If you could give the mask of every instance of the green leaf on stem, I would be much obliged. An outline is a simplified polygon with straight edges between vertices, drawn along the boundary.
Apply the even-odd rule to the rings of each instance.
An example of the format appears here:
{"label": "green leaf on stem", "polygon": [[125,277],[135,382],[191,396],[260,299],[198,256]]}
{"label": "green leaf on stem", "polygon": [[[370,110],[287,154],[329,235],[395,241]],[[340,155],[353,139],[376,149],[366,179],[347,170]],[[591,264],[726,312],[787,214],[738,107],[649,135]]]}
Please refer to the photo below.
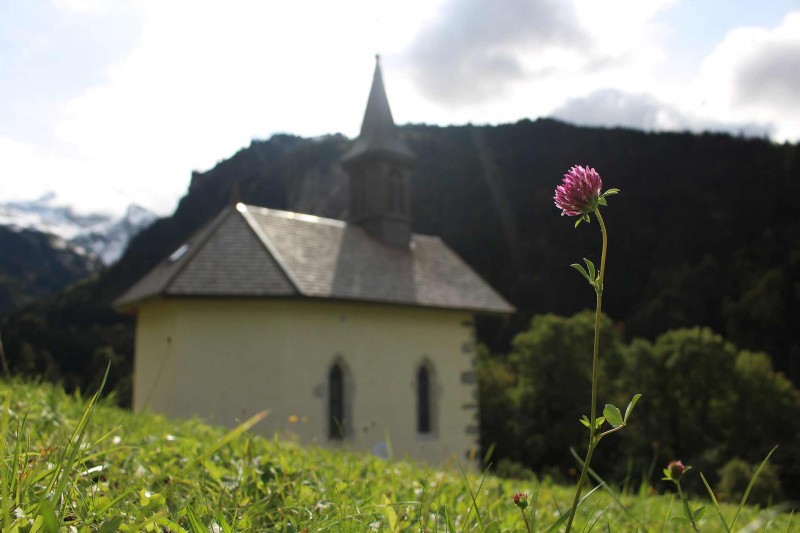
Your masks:
{"label": "green leaf on stem", "polygon": [[584,268],[582,265],[575,263],[570,265],[571,267],[576,269],[590,284],[593,284],[593,281],[589,274]]}
{"label": "green leaf on stem", "polygon": [[596,268],[595,267],[594,263],[586,258],[582,258],[586,264],[588,268],[590,281],[591,284],[594,284],[597,278]]}
{"label": "green leaf on stem", "polygon": [[584,222],[590,223],[591,221],[588,213],[584,213],[577,219],[575,224],[575,228],[577,228],[581,222],[586,221]]}
{"label": "green leaf on stem", "polygon": [[642,394],[635,394],[632,399],[627,406],[623,420],[623,422],[627,422],[628,419],[634,408],[636,404],[642,396]]}
{"label": "green leaf on stem", "polygon": [[[579,420],[586,428],[591,428],[591,424],[589,418],[585,415]],[[599,429],[606,420],[606,418],[601,416],[601,417],[596,418],[595,423],[595,429]]]}
{"label": "green leaf on stem", "polygon": [[598,204],[600,205],[607,206],[607,202],[605,198],[601,196],[601,197],[598,198]]}
{"label": "green leaf on stem", "polygon": [[615,406],[611,404],[606,404],[603,411],[604,416],[607,421],[614,427],[618,427],[623,425],[624,423],[622,415],[619,409]]}
{"label": "green leaf on stem", "polygon": [[600,198],[604,198],[608,196],[617,194],[621,191],[620,190],[615,188],[611,188],[604,192],[600,197]]}
{"label": "green leaf on stem", "polygon": [[692,518],[695,523],[699,521],[702,517],[704,513],[705,509],[705,506],[702,506],[694,510]]}
{"label": "green leaf on stem", "polygon": [[597,270],[593,262],[586,258],[582,258],[586,265],[587,268],[585,268],[581,265],[577,263],[570,264],[570,266],[578,271],[589,283],[591,285],[596,288],[597,286]]}

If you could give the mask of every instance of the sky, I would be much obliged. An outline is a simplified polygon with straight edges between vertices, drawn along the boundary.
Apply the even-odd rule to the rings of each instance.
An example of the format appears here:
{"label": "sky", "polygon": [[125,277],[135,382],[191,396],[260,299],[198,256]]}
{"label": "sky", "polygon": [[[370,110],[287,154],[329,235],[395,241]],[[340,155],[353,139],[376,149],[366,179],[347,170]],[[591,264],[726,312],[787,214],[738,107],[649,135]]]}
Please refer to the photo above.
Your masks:
{"label": "sky", "polygon": [[72,206],[76,211],[119,214],[132,202],[164,215],[171,213],[188,186],[192,170],[207,170],[256,139],[266,139],[278,132],[310,137],[338,133],[355,138],[359,130],[378,52],[393,116],[398,124],[496,124],[546,116],[590,126],[624,126],[653,131],[722,131],[786,142],[800,141],[800,0],[403,0],[182,1],[177,0],[0,0],[0,202],[32,200],[53,192],[51,203]]}

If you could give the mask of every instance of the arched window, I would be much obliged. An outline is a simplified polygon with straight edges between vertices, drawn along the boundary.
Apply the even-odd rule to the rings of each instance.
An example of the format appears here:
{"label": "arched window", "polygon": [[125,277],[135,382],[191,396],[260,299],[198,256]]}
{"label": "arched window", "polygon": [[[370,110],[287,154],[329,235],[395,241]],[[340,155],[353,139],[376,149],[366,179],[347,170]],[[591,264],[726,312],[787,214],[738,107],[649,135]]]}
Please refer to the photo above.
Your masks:
{"label": "arched window", "polygon": [[331,368],[328,379],[328,435],[330,439],[337,440],[343,440],[345,432],[345,397],[343,373],[341,365],[337,363]]}
{"label": "arched window", "polygon": [[427,365],[421,365],[417,373],[417,432],[420,434],[430,434],[432,431],[432,417],[431,394],[431,377]]}

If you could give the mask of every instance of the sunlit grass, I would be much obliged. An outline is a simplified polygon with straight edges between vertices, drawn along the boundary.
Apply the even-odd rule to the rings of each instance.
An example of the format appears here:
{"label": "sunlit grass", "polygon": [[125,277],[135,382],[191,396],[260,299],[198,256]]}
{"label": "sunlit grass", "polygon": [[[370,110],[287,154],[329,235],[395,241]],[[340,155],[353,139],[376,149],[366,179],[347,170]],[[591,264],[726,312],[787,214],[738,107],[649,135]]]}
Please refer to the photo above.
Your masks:
{"label": "sunlit grass", "polygon": [[[0,525],[3,531],[60,531],[71,526],[80,531],[409,531],[524,531],[524,521],[511,499],[515,491],[529,492],[533,505],[528,514],[533,530],[546,531],[569,509],[573,489],[546,482],[502,480],[475,470],[462,472],[456,463],[441,469],[298,445],[290,441],[256,436],[258,416],[232,431],[205,425],[199,421],[174,421],[155,415],[131,413],[115,407],[107,400],[68,395],[57,386],[14,381],[0,383],[0,430],[2,434],[0,472]],[[649,487],[622,495],[601,487],[592,493],[580,507],[576,522],[579,530],[614,531],[685,531],[686,524],[672,518],[680,516],[680,503],[667,496],[654,495]],[[791,516],[745,507],[737,523],[754,525],[753,531],[791,531]],[[725,531],[711,505],[699,523],[703,531]],[[723,505],[721,511],[730,518],[737,509]],[[693,507],[709,504],[698,500]]]}

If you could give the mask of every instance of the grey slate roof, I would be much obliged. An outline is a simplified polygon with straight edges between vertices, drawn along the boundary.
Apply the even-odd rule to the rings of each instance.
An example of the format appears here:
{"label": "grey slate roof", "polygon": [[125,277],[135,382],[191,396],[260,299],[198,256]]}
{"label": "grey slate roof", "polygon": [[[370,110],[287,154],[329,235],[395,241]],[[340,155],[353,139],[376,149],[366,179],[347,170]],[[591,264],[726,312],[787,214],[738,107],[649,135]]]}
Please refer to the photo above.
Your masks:
{"label": "grey slate roof", "polygon": [[299,297],[375,302],[491,313],[509,313],[514,309],[436,236],[413,235],[409,249],[393,247],[377,240],[360,227],[340,221],[295,213],[238,204],[226,209],[132,287],[115,302],[116,307],[128,307],[147,299],[164,296]]}

